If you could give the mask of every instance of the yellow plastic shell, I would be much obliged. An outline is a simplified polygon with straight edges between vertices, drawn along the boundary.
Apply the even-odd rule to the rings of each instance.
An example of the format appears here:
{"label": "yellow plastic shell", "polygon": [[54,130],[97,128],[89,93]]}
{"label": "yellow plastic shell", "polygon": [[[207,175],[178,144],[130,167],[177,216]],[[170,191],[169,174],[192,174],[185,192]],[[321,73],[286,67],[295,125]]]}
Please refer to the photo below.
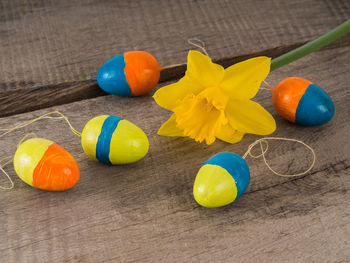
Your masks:
{"label": "yellow plastic shell", "polygon": [[100,115],[88,121],[83,130],[81,136],[81,142],[84,152],[91,158],[95,160],[97,160],[96,155],[96,147],[99,135],[100,135],[103,123],[108,116],[109,115]]}
{"label": "yellow plastic shell", "polygon": [[231,203],[236,199],[237,193],[237,189],[235,181],[231,175],[223,168],[216,165],[207,164],[201,167],[197,175],[194,183],[193,194],[196,201],[202,206],[210,208],[223,206],[227,205]]}
{"label": "yellow plastic shell", "polygon": [[45,153],[50,145],[55,142],[46,139],[40,138],[32,138],[22,143],[18,148],[14,156],[13,165],[14,163],[14,168],[18,176],[26,183],[33,186],[33,173],[36,166],[42,158]]}
{"label": "yellow plastic shell", "polygon": [[[106,163],[115,165],[116,164],[126,164],[133,163],[143,158],[147,153],[149,149],[149,142],[145,133],[138,127],[134,124],[126,120],[119,118],[118,122],[116,125],[115,129],[106,128],[104,124],[108,117],[118,118],[118,117],[106,115],[101,115],[90,120],[85,126],[81,135],[81,141],[84,152],[90,157],[96,160]],[[97,151],[102,151],[105,153],[102,161]],[[104,143],[99,146],[98,145],[99,140],[104,140]],[[98,148],[102,146],[102,148]]]}
{"label": "yellow plastic shell", "polygon": [[149,142],[147,137],[143,131],[138,127],[134,124],[126,120],[121,120],[112,136],[111,143],[110,152],[109,157],[112,164],[126,164],[135,162],[143,158],[147,153],[149,149]]}

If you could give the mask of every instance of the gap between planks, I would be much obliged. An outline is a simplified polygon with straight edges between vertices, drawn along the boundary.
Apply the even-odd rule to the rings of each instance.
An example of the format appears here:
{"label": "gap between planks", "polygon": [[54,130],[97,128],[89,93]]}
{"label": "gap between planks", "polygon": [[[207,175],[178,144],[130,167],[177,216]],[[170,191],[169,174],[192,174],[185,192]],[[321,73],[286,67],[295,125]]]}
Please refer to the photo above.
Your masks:
{"label": "gap between planks", "polygon": [[[96,80],[84,80],[65,83],[61,83],[54,85],[50,85],[34,87],[28,87],[21,89],[9,90],[0,92],[0,117],[5,117],[49,107],[61,105],[77,101],[108,95],[98,87]],[[296,44],[288,45],[242,55],[232,56],[217,59],[213,59],[213,61],[225,67],[227,67],[238,62],[257,56],[268,56],[274,58],[292,50],[306,43],[302,42]],[[180,64],[166,67],[161,73],[159,84],[160,83],[180,78],[184,75],[186,68],[186,64]],[[345,36],[332,44],[320,50],[332,49],[350,45],[350,36]]]}

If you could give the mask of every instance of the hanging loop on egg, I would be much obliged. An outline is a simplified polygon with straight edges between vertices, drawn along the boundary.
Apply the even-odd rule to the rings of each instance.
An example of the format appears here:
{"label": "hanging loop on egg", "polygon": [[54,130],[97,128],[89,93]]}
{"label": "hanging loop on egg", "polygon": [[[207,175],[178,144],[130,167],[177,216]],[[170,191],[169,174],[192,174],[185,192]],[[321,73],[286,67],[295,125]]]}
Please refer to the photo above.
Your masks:
{"label": "hanging loop on egg", "polygon": [[204,41],[198,38],[194,37],[195,38],[190,38],[186,41],[190,44],[202,50],[205,55],[209,57],[210,57],[206,49],[206,46]]}
{"label": "hanging loop on egg", "polygon": [[[42,115],[32,120],[27,122],[28,123],[21,124],[9,129],[0,129],[4,131],[6,131],[0,135],[0,137],[2,137],[18,129],[23,128],[27,126],[44,118],[53,119],[63,119],[66,121],[70,128],[73,133],[78,136],[81,136],[81,133],[74,128],[66,116],[59,111],[57,110],[50,112]],[[49,115],[57,114],[61,116],[59,117],[55,117],[49,116]]]}
{"label": "hanging loop on egg", "polygon": [[[66,116],[59,111],[58,110],[54,110],[56,111],[49,113],[45,116],[42,118],[55,119],[64,119],[67,123],[69,126],[72,132],[78,136],[81,136],[81,132],[77,131],[72,125]],[[46,116],[49,115],[54,114],[55,113],[60,115],[60,117],[58,117]]]}
{"label": "hanging loop on egg", "polygon": [[268,86],[270,88],[261,87],[258,89],[264,90],[268,90],[273,92],[274,90],[274,88],[265,80],[263,80],[264,84]]}
{"label": "hanging loop on egg", "polygon": [[37,133],[32,132],[27,134],[18,142],[17,147],[18,148],[28,137],[33,136],[34,138],[39,137],[35,134]]}
{"label": "hanging loop on egg", "polygon": [[[11,185],[12,186],[7,187],[3,186],[0,186],[0,189],[6,190],[10,190],[14,188],[14,184],[11,178],[8,173],[4,170],[5,166],[12,162],[12,156],[8,156],[0,160],[0,169],[6,176],[8,179]],[[1,164],[1,162],[4,162],[2,161],[7,161],[3,164]]]}
{"label": "hanging loop on egg", "polygon": [[[0,160],[0,165],[0,169],[6,176],[10,182],[11,186],[9,187],[0,186],[0,189],[6,190],[10,190],[14,188],[14,184],[11,178],[8,173],[4,170],[5,166],[6,166],[13,161],[13,156],[7,156]],[[26,134],[18,143],[17,145],[17,149],[28,137],[32,136],[34,137],[38,137],[34,132]],[[1,164],[2,161],[7,161],[3,164]]]}
{"label": "hanging loop on egg", "polygon": [[[258,158],[263,157],[264,162],[268,169],[276,175],[284,177],[295,177],[303,175],[309,172],[314,166],[316,159],[316,155],[314,149],[305,143],[299,140],[295,139],[288,138],[272,137],[266,137],[257,140],[251,144],[249,146],[246,152],[243,156],[242,158],[245,159],[248,155],[254,159]],[[313,156],[313,160],[311,164],[308,169],[303,172],[295,174],[282,174],[273,170],[266,160],[266,156],[265,155],[268,150],[268,140],[275,140],[290,141],[299,143],[303,145],[308,149],[310,150]],[[252,149],[258,144],[260,145],[261,153],[262,154],[256,155],[252,154]],[[265,144],[265,149],[263,144],[263,143]]]}

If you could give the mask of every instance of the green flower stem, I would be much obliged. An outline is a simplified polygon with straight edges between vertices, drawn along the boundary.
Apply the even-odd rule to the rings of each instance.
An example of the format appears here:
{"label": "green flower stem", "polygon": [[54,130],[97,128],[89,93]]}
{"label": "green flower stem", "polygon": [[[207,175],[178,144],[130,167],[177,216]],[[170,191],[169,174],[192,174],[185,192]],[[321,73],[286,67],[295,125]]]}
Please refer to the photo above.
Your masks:
{"label": "green flower stem", "polygon": [[302,46],[291,51],[276,58],[271,61],[271,71],[283,66],[305,56],[325,46],[346,34],[350,32],[350,19],[345,22],[329,32],[314,40],[310,42],[305,44]]}

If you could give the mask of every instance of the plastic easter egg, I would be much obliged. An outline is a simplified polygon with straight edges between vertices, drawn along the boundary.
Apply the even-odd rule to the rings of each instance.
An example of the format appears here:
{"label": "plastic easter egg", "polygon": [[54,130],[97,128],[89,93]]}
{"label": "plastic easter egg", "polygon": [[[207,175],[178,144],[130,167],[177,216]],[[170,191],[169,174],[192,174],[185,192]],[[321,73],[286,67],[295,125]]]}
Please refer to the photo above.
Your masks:
{"label": "plastic easter egg", "polygon": [[198,204],[202,206],[211,208],[214,207],[219,207],[227,205],[239,198],[246,190],[250,181],[250,174],[248,166],[245,160],[240,156],[236,154],[227,152],[223,152],[213,156],[205,162],[198,172],[194,183],[193,192],[194,197]]}
{"label": "plastic easter egg", "polygon": [[318,86],[310,81],[299,77],[290,77],[281,81],[274,90],[273,95],[273,103],[276,110],[282,117],[294,123],[307,126],[321,125],[330,121],[334,114],[334,105],[328,94]]}
{"label": "plastic easter egg", "polygon": [[86,124],[81,135],[81,141],[84,152],[90,157],[103,163],[108,164],[126,164],[135,162],[143,158],[147,154],[149,147],[148,139],[144,132],[138,127],[132,123],[119,117],[108,115],[102,115],[93,118]]}
{"label": "plastic easter egg", "polygon": [[108,93],[121,96],[137,96],[145,94],[154,88],[157,84],[159,80],[161,68],[158,64],[157,60],[149,53],[142,51],[131,51],[119,55],[109,60],[102,65],[97,74],[97,82],[100,88],[101,88]]}
{"label": "plastic easter egg", "polygon": [[63,191],[71,188],[77,183],[80,177],[80,171],[77,163],[73,157],[62,147],[53,141],[41,138],[32,138],[20,144],[14,156],[14,168],[17,174],[23,181],[31,186],[44,190],[53,191]]}

